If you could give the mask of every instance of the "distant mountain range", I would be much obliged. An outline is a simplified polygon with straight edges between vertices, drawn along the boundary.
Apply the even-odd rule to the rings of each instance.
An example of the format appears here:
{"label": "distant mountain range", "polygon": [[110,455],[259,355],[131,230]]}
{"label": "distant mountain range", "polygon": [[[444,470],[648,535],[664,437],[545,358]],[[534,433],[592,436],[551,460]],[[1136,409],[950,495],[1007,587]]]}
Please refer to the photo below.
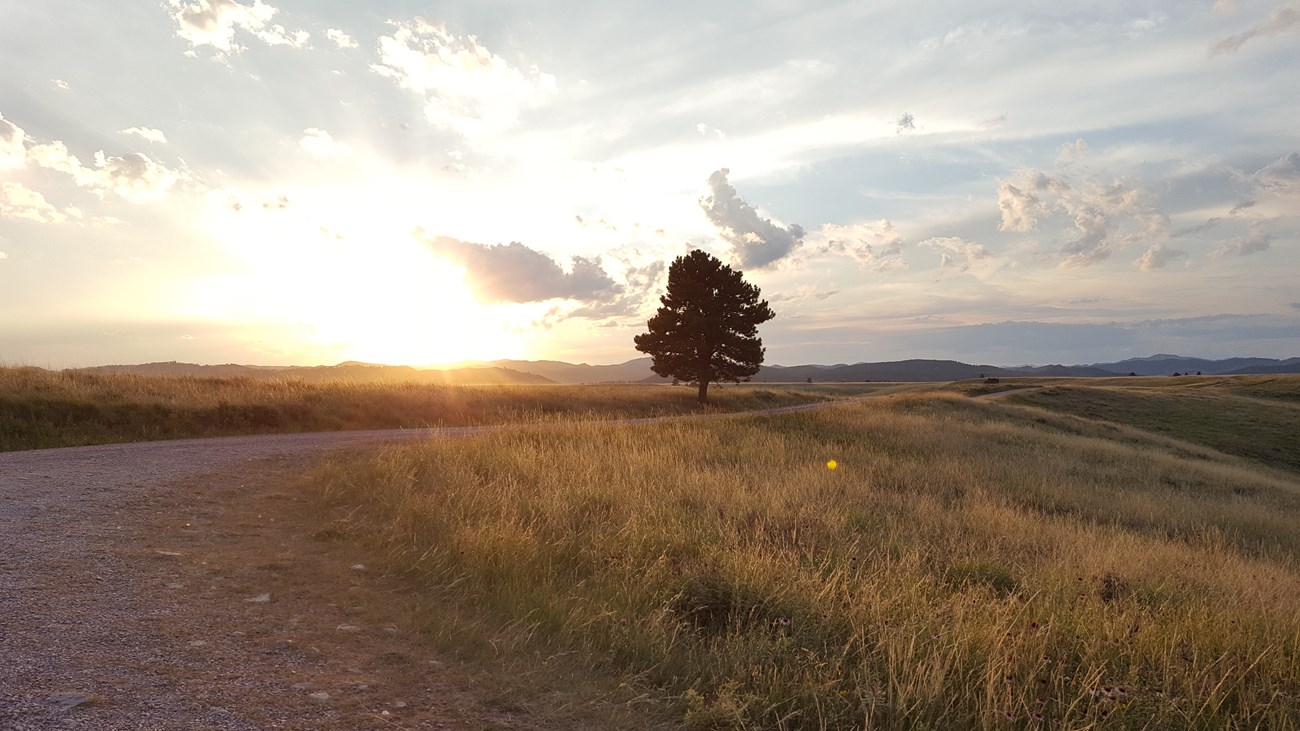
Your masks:
{"label": "distant mountain range", "polygon": [[454,385],[506,385],[550,384],[556,382],[538,375],[495,366],[448,369],[418,369],[408,366],[377,365],[349,362],[331,366],[299,367],[253,366],[231,364],[219,365],[202,365],[173,362],[160,362],[136,365],[109,365],[74,370],[95,373],[128,373],[144,375],[232,378],[279,379],[298,379],[315,382],[344,380],[367,383],[411,382]]}
{"label": "distant mountain range", "polygon": [[[620,383],[657,383],[669,381],[652,373],[650,357],[609,365],[572,364],[567,362],[503,360],[445,369],[429,369],[348,362],[333,366],[295,367],[227,365],[201,365],[173,362],[100,366],[77,371],[180,376],[266,378],[295,378],[309,381],[346,380],[361,382],[413,382],[458,385]],[[1134,358],[1112,363],[1007,367],[968,364],[950,360],[915,359],[899,361],[832,365],[764,366],[752,380],[759,382],[783,382],[926,381],[949,381],[975,378],[1029,376],[1050,377],[1102,377],[1136,375],[1142,376],[1202,373],[1206,375],[1273,374],[1300,374],[1300,357],[1282,360],[1262,358],[1199,359],[1159,353],[1145,358]]]}

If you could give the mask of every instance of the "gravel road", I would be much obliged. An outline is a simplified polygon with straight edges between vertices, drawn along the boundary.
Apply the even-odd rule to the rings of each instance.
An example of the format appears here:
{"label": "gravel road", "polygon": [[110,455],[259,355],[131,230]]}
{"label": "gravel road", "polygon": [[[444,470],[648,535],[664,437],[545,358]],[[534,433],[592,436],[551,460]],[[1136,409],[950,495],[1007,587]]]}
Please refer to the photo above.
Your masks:
{"label": "gravel road", "polygon": [[[267,602],[254,601],[270,585],[265,563],[248,558],[252,553],[279,551],[301,565],[321,552],[311,546],[290,550],[285,523],[260,525],[250,506],[235,529],[227,512],[256,500],[301,500],[278,493],[263,495],[256,486],[291,481],[331,450],[386,442],[467,436],[493,430],[531,427],[503,426],[271,435],[124,444],[0,453],[0,729],[85,728],[89,729],[430,728],[544,728],[532,721],[477,705],[448,676],[441,687],[412,688],[382,671],[355,667],[374,657],[402,656],[403,644],[382,633],[352,637],[320,656],[334,629],[351,625],[337,602],[301,587]],[[744,413],[620,420],[627,425],[683,418],[727,418],[797,412],[841,404],[846,400]],[[377,590],[344,573],[334,578],[353,591]],[[393,694],[424,692],[423,713]],[[391,689],[386,696],[360,680],[371,676]],[[307,692],[320,686],[329,700]],[[315,655],[296,652],[310,645]]]}

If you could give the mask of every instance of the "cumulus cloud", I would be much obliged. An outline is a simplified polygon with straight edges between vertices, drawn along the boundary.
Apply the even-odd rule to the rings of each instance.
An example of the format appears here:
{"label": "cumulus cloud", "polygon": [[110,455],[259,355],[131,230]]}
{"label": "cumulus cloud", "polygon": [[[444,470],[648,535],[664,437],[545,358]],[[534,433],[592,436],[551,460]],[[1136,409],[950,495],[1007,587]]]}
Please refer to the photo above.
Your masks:
{"label": "cumulus cloud", "polygon": [[1272,13],[1267,19],[1242,33],[1223,38],[1212,46],[1210,50],[1211,55],[1234,52],[1239,50],[1241,46],[1255,38],[1272,36],[1296,29],[1300,29],[1300,2],[1287,2]]}
{"label": "cumulus cloud", "polygon": [[136,201],[152,200],[162,197],[176,181],[178,176],[163,165],[152,160],[142,153],[128,153],[121,156],[107,156],[101,151],[94,157],[101,184],[127,200]]}
{"label": "cumulus cloud", "polygon": [[136,202],[160,198],[181,178],[180,174],[153,160],[143,153],[127,153],[120,156],[107,156],[102,150],[95,154],[93,167],[84,165],[77,156],[73,155],[62,142],[58,140],[33,146],[27,150],[27,159],[38,166],[70,175],[78,186],[101,192],[109,190],[128,200]]}
{"label": "cumulus cloud", "polygon": [[907,267],[901,256],[902,248],[902,238],[889,220],[881,220],[873,222],[865,222],[848,225],[824,224],[815,235],[822,251],[849,256],[857,262],[860,268],[879,273],[894,269]]}
{"label": "cumulus cloud", "polygon": [[708,180],[710,195],[700,199],[700,204],[710,221],[717,227],[722,238],[732,245],[735,254],[741,265],[747,267],[763,267],[771,265],[792,253],[802,243],[805,232],[799,225],[794,224],[784,227],[762,216],[737,194],[736,190],[728,181],[729,169],[723,168],[713,173]]}
{"label": "cumulus cloud", "polygon": [[47,224],[66,223],[69,217],[47,202],[41,194],[15,182],[5,182],[0,185],[0,219],[15,219]]}
{"label": "cumulus cloud", "polygon": [[[999,180],[998,203],[1001,215],[1000,231],[1029,232],[1040,228],[1041,222],[1053,217],[1062,217],[1071,223],[1063,235],[1069,238],[1061,246],[1064,266],[1086,266],[1106,260],[1115,250],[1137,245],[1149,246],[1168,238],[1169,217],[1151,204],[1149,194],[1144,189],[1117,179],[1106,180],[1084,176],[1078,183],[1065,174],[1052,175],[1036,170],[1021,170],[1012,180]],[[1062,149],[1062,158],[1067,164],[1078,158],[1086,147],[1080,142]]]}
{"label": "cumulus cloud", "polygon": [[337,155],[347,151],[347,146],[335,141],[327,131],[315,128],[304,129],[304,135],[300,140],[300,146],[315,158],[321,159]]}
{"label": "cumulus cloud", "polygon": [[1278,196],[1300,196],[1300,153],[1294,152],[1283,156],[1260,169],[1251,176],[1252,182],[1257,186],[1257,190],[1264,194]]}
{"label": "cumulus cloud", "polygon": [[282,26],[269,22],[280,11],[260,0],[255,0],[248,5],[232,0],[170,0],[173,18],[178,25],[177,35],[188,42],[192,48],[207,45],[220,52],[219,58],[229,53],[237,53],[245,48],[235,41],[236,30],[242,30],[269,45],[284,45],[296,48],[304,47],[310,37],[306,31],[288,31]]}
{"label": "cumulus cloud", "polygon": [[898,119],[896,123],[897,127],[896,134],[900,134],[905,131],[915,130],[915,117],[910,113],[903,113]]}
{"label": "cumulus cloud", "polygon": [[1187,252],[1177,249],[1167,248],[1163,242],[1157,242],[1149,247],[1135,262],[1139,269],[1143,271],[1151,271],[1163,268],[1170,263],[1177,260],[1186,260]]}
{"label": "cumulus cloud", "polygon": [[622,290],[603,269],[597,259],[574,256],[570,272],[565,272],[551,256],[516,242],[504,245],[488,245],[466,242],[446,236],[428,236],[417,229],[416,236],[438,256],[465,268],[473,289],[483,300],[501,302],[537,302],[554,299],[569,299],[587,302],[594,302],[617,296]]}
{"label": "cumulus cloud", "polygon": [[934,237],[921,242],[919,246],[933,249],[940,252],[940,271],[968,272],[980,277],[988,276],[1003,266],[1004,260],[994,256],[981,244],[967,241],[959,237]]}
{"label": "cumulus cloud", "polygon": [[25,143],[26,135],[23,129],[5,119],[0,114],[0,170],[16,169],[25,166],[26,152]]}
{"label": "cumulus cloud", "polygon": [[119,134],[137,136],[149,142],[162,143],[166,143],[166,138],[163,132],[157,129],[141,127],[132,127],[123,130],[119,130]]}
{"label": "cumulus cloud", "polygon": [[640,313],[652,291],[656,290],[659,282],[667,270],[664,261],[654,261],[642,264],[636,264],[629,261],[620,260],[623,265],[622,273],[624,284],[618,286],[614,296],[586,303],[568,314],[569,317],[578,317],[596,320],[618,317],[630,317]]}
{"label": "cumulus cloud", "polygon": [[341,30],[335,29],[327,29],[326,33],[326,37],[340,49],[358,48],[358,45],[352,37]]}
{"label": "cumulus cloud", "polygon": [[392,23],[397,27],[392,35],[380,37],[380,62],[371,66],[372,70],[425,99],[424,113],[430,123],[472,138],[499,133],[515,127],[522,111],[545,104],[557,91],[555,76],[541,72],[536,66],[518,68],[482,45],[475,36],[458,36],[448,31],[445,26],[418,19],[408,23]]}
{"label": "cumulus cloud", "polygon": [[1245,256],[1265,251],[1270,248],[1273,239],[1271,231],[1272,221],[1256,220],[1249,223],[1245,234],[1226,241],[1212,254],[1216,257],[1239,256]]}

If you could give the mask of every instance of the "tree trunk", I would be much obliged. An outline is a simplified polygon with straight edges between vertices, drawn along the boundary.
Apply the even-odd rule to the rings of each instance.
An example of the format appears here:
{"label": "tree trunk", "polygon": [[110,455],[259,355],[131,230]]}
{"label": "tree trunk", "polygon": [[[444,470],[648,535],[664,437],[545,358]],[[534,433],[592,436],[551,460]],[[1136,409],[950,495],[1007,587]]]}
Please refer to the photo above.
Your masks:
{"label": "tree trunk", "polygon": [[700,381],[698,389],[698,401],[702,404],[708,404],[707,393],[709,382],[707,381]]}

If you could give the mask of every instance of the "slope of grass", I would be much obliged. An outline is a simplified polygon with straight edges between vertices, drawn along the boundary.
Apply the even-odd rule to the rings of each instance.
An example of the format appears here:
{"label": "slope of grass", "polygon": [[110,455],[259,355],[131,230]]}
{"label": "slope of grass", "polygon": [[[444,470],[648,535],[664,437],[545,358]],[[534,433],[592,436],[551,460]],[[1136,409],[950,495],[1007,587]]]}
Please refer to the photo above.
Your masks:
{"label": "slope of grass", "polygon": [[[451,386],[420,384],[387,384],[227,378],[199,378],[47,371],[39,368],[0,368],[0,451],[146,440],[264,433],[488,424],[582,415],[589,418],[683,414],[699,412],[692,389],[652,385],[572,386]],[[888,387],[876,383],[835,388],[820,386],[728,386],[711,390],[712,410],[724,412],[809,403]]]}
{"label": "slope of grass", "polygon": [[588,667],[625,681],[631,701],[660,709],[691,728],[1172,729],[1296,729],[1300,707],[1300,481],[1220,452],[1138,429],[1024,406],[931,394],[863,402],[821,412],[761,418],[619,427],[590,424],[397,447],[327,464],[309,478],[339,519],[324,533],[364,536],[387,552],[392,566],[420,586],[428,606],[426,629],[451,651],[536,658],[532,673]]}
{"label": "slope of grass", "polygon": [[1207,379],[1192,383],[1140,388],[1127,387],[1054,385],[1040,390],[1007,396],[1013,402],[1033,405],[1057,412],[1132,426],[1143,430],[1160,433],[1300,473],[1300,378],[1265,377],[1248,379]]}

